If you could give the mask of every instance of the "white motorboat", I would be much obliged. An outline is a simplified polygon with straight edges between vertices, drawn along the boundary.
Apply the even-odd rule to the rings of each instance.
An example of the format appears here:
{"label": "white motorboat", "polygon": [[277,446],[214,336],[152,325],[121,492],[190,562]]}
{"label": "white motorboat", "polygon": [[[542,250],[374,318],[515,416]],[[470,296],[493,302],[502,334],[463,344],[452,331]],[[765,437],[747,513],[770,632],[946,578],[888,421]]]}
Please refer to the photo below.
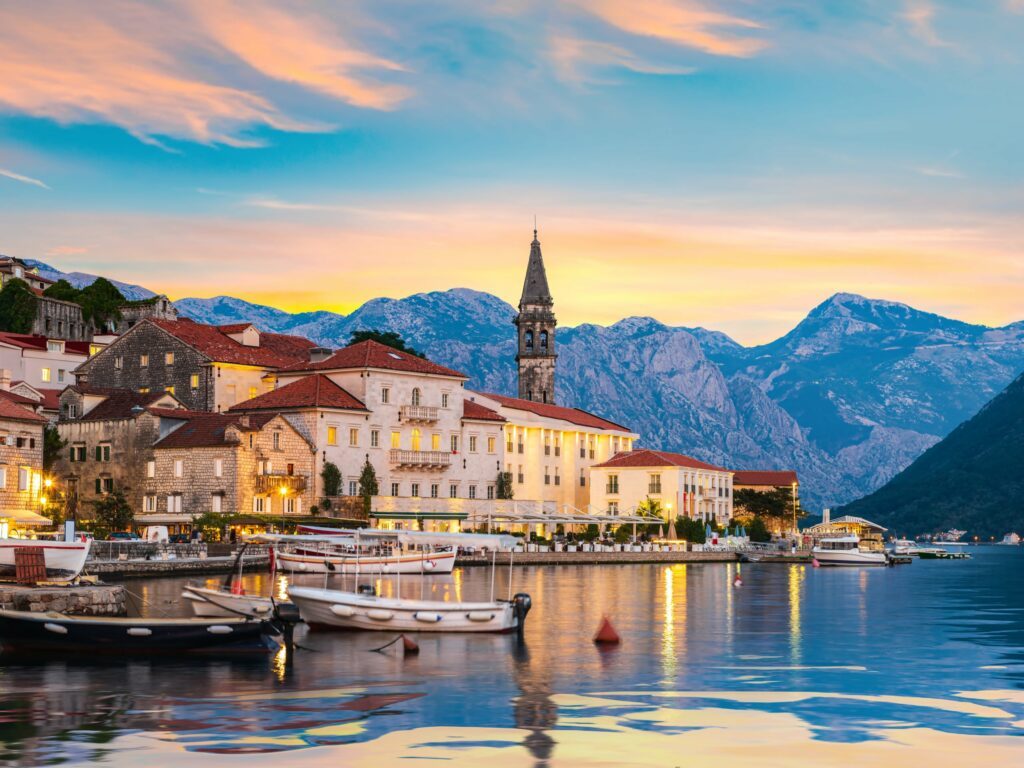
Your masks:
{"label": "white motorboat", "polygon": [[879,543],[863,541],[856,535],[848,535],[839,537],[821,539],[812,550],[813,557],[823,566],[859,566],[886,565],[889,557]]}
{"label": "white motorboat", "polygon": [[501,600],[482,602],[452,602],[380,597],[371,593],[360,593],[296,586],[289,588],[289,596],[298,608],[303,620],[312,628],[410,632],[497,633],[521,631],[532,602],[529,596],[520,592],[507,601]]}
{"label": "white motorboat", "polygon": [[1020,545],[1021,541],[1021,537],[1015,532],[1012,532],[1005,535],[1002,540],[998,542],[999,545],[1012,546]]}
{"label": "white motorboat", "polygon": [[455,553],[454,549],[402,553],[362,554],[355,552],[339,552],[332,548],[319,552],[304,546],[296,551],[280,550],[276,552],[276,567],[282,570],[301,573],[327,573],[348,575],[359,574],[451,574],[455,563]]}
{"label": "white motorboat", "polygon": [[0,542],[0,578],[13,579],[16,575],[15,550],[21,548],[39,548],[43,553],[47,579],[54,581],[69,581],[75,579],[83,570],[91,545],[91,539],[63,541],[2,538]]}
{"label": "white motorboat", "polygon": [[273,614],[274,606],[272,599],[268,597],[221,589],[188,585],[183,589],[182,598],[188,601],[195,616],[205,618],[246,616],[260,618],[268,618]]}

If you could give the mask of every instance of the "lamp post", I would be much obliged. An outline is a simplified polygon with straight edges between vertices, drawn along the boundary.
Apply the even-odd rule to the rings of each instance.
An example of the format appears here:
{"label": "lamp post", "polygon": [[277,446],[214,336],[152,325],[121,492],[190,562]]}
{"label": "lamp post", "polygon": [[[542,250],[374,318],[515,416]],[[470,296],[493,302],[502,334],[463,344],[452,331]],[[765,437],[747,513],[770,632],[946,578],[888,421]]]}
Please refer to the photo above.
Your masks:
{"label": "lamp post", "polygon": [[797,502],[796,498],[797,484],[798,483],[794,482],[791,485],[792,495],[793,517],[793,528],[794,536],[797,532]]}

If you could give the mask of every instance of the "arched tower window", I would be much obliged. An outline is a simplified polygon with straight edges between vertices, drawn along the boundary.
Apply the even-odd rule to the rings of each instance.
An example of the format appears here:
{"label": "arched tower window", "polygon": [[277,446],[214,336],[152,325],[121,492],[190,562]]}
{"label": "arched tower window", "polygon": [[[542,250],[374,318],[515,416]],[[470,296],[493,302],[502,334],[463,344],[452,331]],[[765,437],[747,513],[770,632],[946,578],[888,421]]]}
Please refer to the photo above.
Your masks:
{"label": "arched tower window", "polygon": [[412,406],[419,406],[421,403],[421,393],[419,388],[414,388],[412,391]]}
{"label": "arched tower window", "polygon": [[525,333],[525,348],[532,351],[534,343],[534,336],[532,330],[527,330]]}
{"label": "arched tower window", "polygon": [[540,348],[543,350],[547,350],[548,346],[548,333],[546,330],[542,330],[540,334]]}

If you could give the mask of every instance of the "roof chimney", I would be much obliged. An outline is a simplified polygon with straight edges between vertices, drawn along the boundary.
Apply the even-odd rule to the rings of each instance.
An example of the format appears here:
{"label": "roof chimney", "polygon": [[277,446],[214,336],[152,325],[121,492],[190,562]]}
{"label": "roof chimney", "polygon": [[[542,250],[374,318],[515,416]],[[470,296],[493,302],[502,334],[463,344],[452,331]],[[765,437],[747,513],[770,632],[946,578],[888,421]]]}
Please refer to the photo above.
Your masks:
{"label": "roof chimney", "polygon": [[334,352],[329,348],[317,346],[319,347],[313,347],[309,349],[309,362],[314,363],[318,363],[331,357]]}

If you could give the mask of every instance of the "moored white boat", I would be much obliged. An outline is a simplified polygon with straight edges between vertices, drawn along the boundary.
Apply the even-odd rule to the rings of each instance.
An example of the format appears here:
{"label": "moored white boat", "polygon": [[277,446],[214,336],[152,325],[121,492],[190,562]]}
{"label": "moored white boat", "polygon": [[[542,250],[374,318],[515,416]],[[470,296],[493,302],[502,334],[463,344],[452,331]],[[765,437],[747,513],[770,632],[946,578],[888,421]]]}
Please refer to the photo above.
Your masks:
{"label": "moored white boat", "polygon": [[1015,532],[1012,532],[1005,535],[1002,540],[998,542],[999,545],[1012,546],[1020,545],[1021,541],[1021,537]]}
{"label": "moored white boat", "polygon": [[232,592],[228,590],[188,585],[183,589],[182,598],[188,601],[195,615],[204,618],[248,616],[259,618],[267,618],[273,614],[274,606],[272,599],[264,596]]}
{"label": "moored white boat", "polygon": [[55,581],[70,581],[77,577],[83,569],[91,546],[91,539],[71,541],[16,539],[5,538],[0,540],[0,578],[13,579],[16,575],[15,551],[19,548],[35,548],[43,551],[47,579]]}
{"label": "moored white boat", "polygon": [[452,602],[380,597],[376,595],[297,586],[289,588],[290,599],[295,603],[304,621],[312,628],[352,629],[378,631],[474,633],[503,633],[521,630],[531,604],[530,597],[519,592],[510,601],[464,602]]}
{"label": "moored white boat", "polygon": [[281,570],[303,573],[364,574],[451,574],[456,560],[454,550],[367,555],[358,555],[354,553],[316,552],[307,549],[299,552],[277,551],[276,556],[276,567]]}
{"label": "moored white boat", "polygon": [[884,549],[869,545],[855,535],[821,539],[812,550],[813,557],[823,566],[863,566],[884,565],[888,564],[888,556]]}

